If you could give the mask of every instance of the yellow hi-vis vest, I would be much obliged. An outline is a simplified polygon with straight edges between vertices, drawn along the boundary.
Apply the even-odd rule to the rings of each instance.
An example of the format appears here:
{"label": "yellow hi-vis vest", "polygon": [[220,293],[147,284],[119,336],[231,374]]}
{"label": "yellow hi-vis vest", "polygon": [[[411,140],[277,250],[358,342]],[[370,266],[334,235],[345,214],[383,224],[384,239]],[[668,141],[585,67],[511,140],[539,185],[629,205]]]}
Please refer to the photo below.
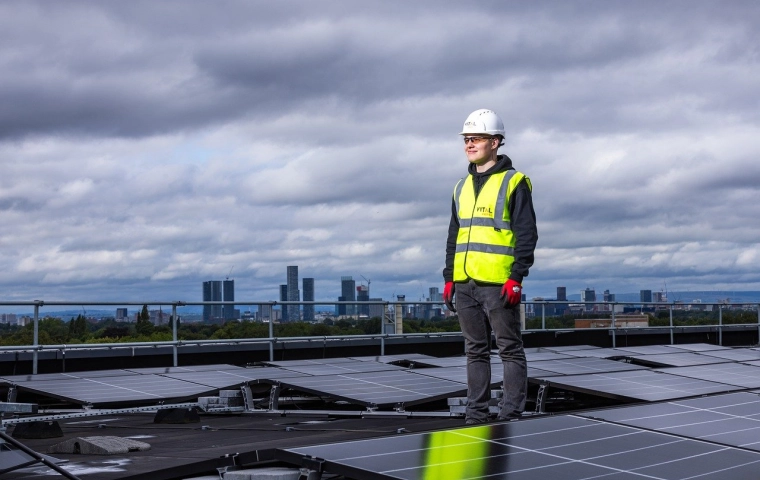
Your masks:
{"label": "yellow hi-vis vest", "polygon": [[481,189],[476,199],[472,175],[460,180],[454,190],[454,200],[460,226],[457,237],[454,265],[453,280],[457,282],[464,282],[470,279],[487,283],[502,284],[508,280],[514,260],[514,248],[516,239],[511,229],[508,202],[518,184],[525,179],[529,189],[533,189],[530,180],[522,173],[512,170],[491,174]]}

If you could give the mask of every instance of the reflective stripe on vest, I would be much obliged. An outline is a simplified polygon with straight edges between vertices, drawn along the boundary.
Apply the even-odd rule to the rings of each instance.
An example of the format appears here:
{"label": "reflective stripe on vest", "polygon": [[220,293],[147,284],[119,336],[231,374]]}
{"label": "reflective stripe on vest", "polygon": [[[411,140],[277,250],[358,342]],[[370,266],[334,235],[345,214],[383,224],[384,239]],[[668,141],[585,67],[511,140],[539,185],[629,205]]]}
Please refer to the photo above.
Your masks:
{"label": "reflective stripe on vest", "polygon": [[472,175],[459,181],[454,190],[454,200],[460,226],[457,238],[454,266],[454,282],[463,282],[471,278],[483,282],[501,284],[508,280],[514,258],[515,239],[510,226],[508,200],[519,183],[525,179],[529,188],[532,188],[529,179],[523,174],[514,170],[509,170],[491,175],[481,189],[476,199]]}

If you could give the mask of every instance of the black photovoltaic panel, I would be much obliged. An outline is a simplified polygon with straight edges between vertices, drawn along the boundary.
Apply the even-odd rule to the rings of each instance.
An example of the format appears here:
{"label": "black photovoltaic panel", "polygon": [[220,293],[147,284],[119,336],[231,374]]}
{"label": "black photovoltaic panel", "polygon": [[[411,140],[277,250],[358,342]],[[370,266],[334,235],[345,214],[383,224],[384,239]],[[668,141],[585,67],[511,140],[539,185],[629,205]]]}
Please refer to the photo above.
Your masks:
{"label": "black photovoltaic panel", "polygon": [[616,348],[622,351],[628,352],[631,354],[642,355],[663,354],[678,353],[684,351],[679,349],[675,349],[667,345],[646,345],[644,346],[621,346]]}
{"label": "black photovoltaic panel", "polygon": [[657,401],[691,397],[699,395],[737,391],[739,387],[696,379],[671,375],[665,373],[647,370],[637,370],[597,374],[543,377],[536,379],[533,383],[545,383],[552,387],[611,398],[627,400]]}
{"label": "black photovoltaic panel", "polygon": [[329,358],[325,359],[318,359],[296,360],[268,361],[260,362],[266,365],[286,368],[294,366],[321,365],[327,365],[345,363],[352,363],[356,361],[349,358]]}
{"label": "black photovoltaic panel", "polygon": [[584,412],[581,416],[601,419],[612,422],[666,433],[670,433],[753,450],[760,451],[760,396],[750,393],[742,392],[661,403]]}
{"label": "black photovoltaic panel", "polygon": [[683,353],[644,355],[632,355],[628,357],[632,362],[652,367],[679,367],[700,365],[715,364],[729,362],[729,360],[688,352]]}
{"label": "black photovoltaic panel", "polygon": [[646,367],[618,361],[599,358],[568,358],[566,359],[531,362],[531,366],[557,374],[570,375],[636,370],[646,369]]}
{"label": "black photovoltaic panel", "polygon": [[689,351],[692,352],[701,352],[730,349],[730,347],[726,347],[718,345],[709,344],[703,343],[696,343],[694,344],[673,344],[668,346],[676,349]]}
{"label": "black photovoltaic panel", "polygon": [[456,357],[447,357],[422,359],[414,360],[415,367],[427,366],[430,367],[457,367],[466,366],[467,362],[467,358],[464,356],[460,356]]}
{"label": "black photovoltaic panel", "polygon": [[708,351],[700,352],[700,355],[715,357],[740,362],[753,361],[760,360],[760,351],[748,348],[736,348],[732,349]]}
{"label": "black photovoltaic panel", "polygon": [[528,362],[533,362],[549,360],[556,360],[560,359],[577,358],[566,354],[562,353],[546,351],[530,351],[526,349],[525,354]]}
{"label": "black photovoltaic panel", "polygon": [[[467,383],[467,372],[466,367],[440,367],[436,368],[432,368],[414,369],[410,371],[414,373],[453,381],[465,384]],[[501,386],[503,379],[503,367],[501,363],[491,363],[491,388],[497,388]],[[533,368],[529,363],[528,368],[528,378],[534,378],[544,376],[557,375],[555,373]]]}
{"label": "black photovoltaic panel", "polygon": [[357,357],[348,357],[352,360],[386,363],[405,362],[412,362],[416,360],[435,358],[429,355],[421,354],[400,354],[396,355],[367,356]]}
{"label": "black photovoltaic panel", "polygon": [[760,388],[760,367],[736,363],[723,363],[719,364],[694,366],[690,367],[677,367],[662,369],[658,370],[669,374],[705,380],[713,382],[722,383],[747,388]]}
{"label": "black photovoltaic panel", "polygon": [[153,404],[167,400],[177,401],[196,398],[202,395],[210,393],[215,390],[206,386],[156,375],[141,375],[135,374],[130,376],[81,379],[53,380],[41,382],[27,382],[19,384],[19,389],[34,392],[84,405],[89,404],[96,406],[102,406],[118,403],[146,403]]}
{"label": "black photovoltaic panel", "polygon": [[257,368],[242,368],[238,370],[203,371],[201,372],[185,372],[166,374],[162,376],[175,379],[221,389],[229,388],[253,381],[264,380],[277,380],[285,378],[297,378],[309,375],[301,373],[274,367],[259,367]]}
{"label": "black photovoltaic panel", "polygon": [[570,345],[566,346],[561,346],[541,347],[540,346],[541,350],[551,351],[556,352],[563,353],[575,350],[589,350],[601,348],[602,347],[598,347],[589,345]]}
{"label": "black photovoltaic panel", "polygon": [[38,375],[22,375],[4,376],[0,378],[0,381],[9,384],[17,384],[27,382],[50,381],[52,380],[63,381],[71,379],[94,378],[129,376],[138,375],[137,373],[125,370],[98,370],[96,371],[90,371],[66,373],[36,374]]}
{"label": "black photovoltaic panel", "polygon": [[229,370],[235,371],[244,370],[246,368],[227,364],[214,364],[212,365],[179,366],[139,368],[130,368],[129,371],[141,374],[163,374],[189,372],[220,371]]}
{"label": "black photovoltaic panel", "polygon": [[332,444],[281,449],[275,452],[276,459],[300,465],[304,458],[324,458],[323,469],[330,473],[369,480],[401,479],[410,480],[447,479],[492,480],[601,479],[618,480],[755,479],[760,468],[760,453],[619,425],[572,416],[554,416],[449,430]]}
{"label": "black photovoltaic panel", "polygon": [[609,359],[630,357],[631,353],[620,349],[612,348],[595,348],[597,349],[585,350],[570,350],[562,353],[564,353],[571,356],[580,358],[587,357]]}
{"label": "black photovoltaic panel", "polygon": [[410,405],[456,396],[461,396],[466,390],[466,386],[457,382],[419,375],[412,373],[408,369],[398,371],[374,372],[365,373],[284,379],[279,382],[282,386],[319,395],[325,395],[357,404],[372,406],[393,406],[400,403]]}
{"label": "black photovoltaic panel", "polygon": [[350,363],[330,364],[280,367],[283,369],[308,375],[319,376],[344,374],[351,373],[372,372],[398,370],[406,370],[406,367],[376,362],[363,362],[358,361]]}

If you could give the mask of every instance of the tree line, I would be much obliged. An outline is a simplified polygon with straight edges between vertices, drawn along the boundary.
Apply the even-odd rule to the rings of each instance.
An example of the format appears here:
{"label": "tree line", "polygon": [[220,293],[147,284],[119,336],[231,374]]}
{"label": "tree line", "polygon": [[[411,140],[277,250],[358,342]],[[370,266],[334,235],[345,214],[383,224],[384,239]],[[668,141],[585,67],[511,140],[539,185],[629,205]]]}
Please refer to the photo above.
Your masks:
{"label": "tree line", "polygon": [[[81,314],[67,321],[57,317],[48,316],[39,320],[38,343],[44,345],[172,341],[173,319],[170,315],[167,325],[155,325],[151,322],[147,305],[142,308],[135,322],[117,322],[114,318],[97,320],[88,319]],[[356,320],[338,319],[326,319],[324,323],[290,322],[272,325],[274,337],[328,336],[376,334],[381,333],[381,318],[376,317],[369,319]],[[269,338],[269,325],[264,323],[232,320],[223,324],[183,323],[180,317],[177,328],[177,336],[179,340],[231,339],[240,338]],[[435,317],[431,319],[404,319],[403,324],[404,333],[427,333],[459,331],[458,320]],[[0,346],[31,345],[33,341],[34,324],[30,323],[24,326],[0,324]]]}

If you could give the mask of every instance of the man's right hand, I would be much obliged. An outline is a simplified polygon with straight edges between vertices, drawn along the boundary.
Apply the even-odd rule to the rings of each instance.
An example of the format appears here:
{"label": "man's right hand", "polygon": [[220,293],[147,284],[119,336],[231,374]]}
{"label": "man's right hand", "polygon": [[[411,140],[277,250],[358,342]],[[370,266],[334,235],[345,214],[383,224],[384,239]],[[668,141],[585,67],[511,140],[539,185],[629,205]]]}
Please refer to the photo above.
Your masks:
{"label": "man's right hand", "polygon": [[446,282],[444,288],[443,295],[443,299],[446,306],[452,312],[456,313],[456,309],[453,302],[454,301],[455,287],[454,282]]}

